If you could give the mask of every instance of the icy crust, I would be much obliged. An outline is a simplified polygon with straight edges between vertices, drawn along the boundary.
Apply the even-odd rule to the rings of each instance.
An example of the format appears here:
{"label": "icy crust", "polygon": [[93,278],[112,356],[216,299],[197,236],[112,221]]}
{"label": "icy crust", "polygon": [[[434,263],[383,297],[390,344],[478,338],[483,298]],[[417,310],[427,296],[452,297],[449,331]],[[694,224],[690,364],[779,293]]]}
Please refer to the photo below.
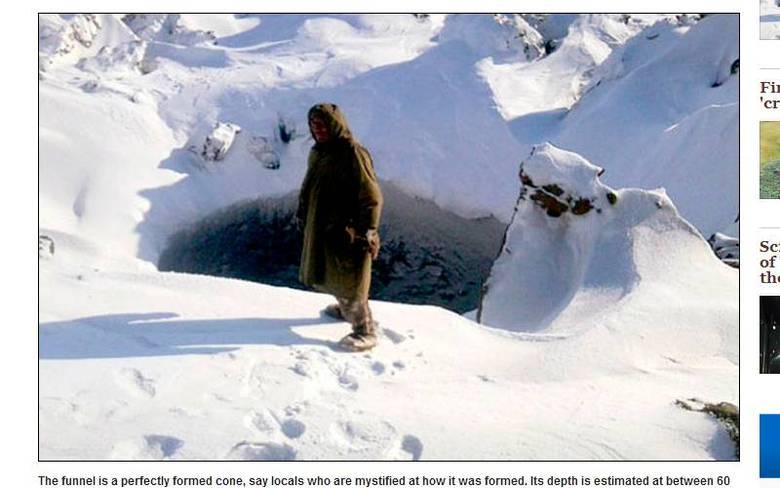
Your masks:
{"label": "icy crust", "polygon": [[[736,361],[737,308],[734,298],[736,292],[733,271],[718,260],[700,234],[680,216],[665,192],[633,189],[615,191],[598,181],[599,168],[575,154],[547,144],[535,148],[532,156],[522,164],[522,172],[527,178],[501,251],[487,280],[478,320],[487,325],[516,331],[552,334],[601,334],[598,330],[606,324],[613,324],[630,344],[638,338],[633,334],[650,329],[657,338],[644,346],[648,354],[717,355]],[[536,191],[553,184],[562,189],[562,201],[584,199],[592,202],[592,209],[579,215],[572,211],[550,216],[549,208],[533,197]],[[678,342],[668,341],[669,335],[677,336]],[[710,302],[709,307],[699,307],[703,302]],[[608,356],[616,356],[616,351],[609,350]]]}

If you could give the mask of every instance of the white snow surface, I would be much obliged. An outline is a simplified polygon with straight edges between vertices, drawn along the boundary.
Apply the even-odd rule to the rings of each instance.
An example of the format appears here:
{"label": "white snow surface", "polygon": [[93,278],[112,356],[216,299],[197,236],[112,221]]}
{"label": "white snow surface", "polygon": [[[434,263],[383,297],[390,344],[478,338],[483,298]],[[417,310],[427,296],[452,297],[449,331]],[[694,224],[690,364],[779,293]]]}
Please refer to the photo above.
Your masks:
{"label": "white snow surface", "polygon": [[776,0],[760,0],[760,38],[769,40],[780,39],[780,5],[778,5]]}
{"label": "white snow surface", "polygon": [[[603,328],[623,333],[640,331],[645,328],[666,337],[642,348],[642,354],[666,361],[669,357],[710,355],[736,362],[738,358],[737,335],[738,307],[733,298],[737,292],[736,271],[721,265],[699,233],[677,213],[672,202],[663,192],[634,189],[615,191],[597,180],[600,169],[576,154],[546,144],[535,148],[533,155],[521,166],[536,187],[556,183],[567,195],[592,201],[595,209],[583,215],[564,214],[559,217],[550,217],[526,195],[519,202],[500,254],[488,279],[481,311],[481,322],[497,327],[524,332],[589,335]],[[625,348],[612,359],[615,365],[621,363]],[[607,198],[609,192],[616,196],[616,204],[611,204]],[[631,363],[639,358],[632,353]],[[710,299],[717,300],[700,307]],[[695,287],[695,295],[688,291]]]}
{"label": "white snow surface", "polygon": [[[642,16],[623,24],[618,16],[573,15],[501,24],[490,16],[332,15],[179,16],[143,19],[129,28],[120,14],[90,16],[39,16],[39,87],[40,233],[54,240],[40,258],[40,457],[53,459],[731,459],[735,451],[725,431],[713,418],[675,407],[675,399],[696,397],[709,401],[738,401],[737,272],[716,260],[699,233],[729,230],[737,209],[737,78],[727,73],[737,50],[736,18],[713,15],[689,27],[668,16]],[[371,302],[382,328],[380,346],[368,354],[346,354],[335,346],[349,325],[319,316],[329,296],[215,277],[157,272],[155,264],[170,235],[217,210],[243,200],[285,195],[300,188],[311,140],[305,120],[308,107],[325,100],[343,107],[353,132],[371,150],[380,179],[465,217],[495,216],[510,224],[506,245],[493,270],[481,324],[437,307]],[[533,174],[566,185],[569,192],[602,198],[611,188],[598,181],[592,161],[607,169],[603,179],[613,187],[667,188],[668,192],[624,189],[613,208],[599,201],[602,212],[554,219],[518,200],[518,167],[536,144],[553,140],[524,164]],[[205,164],[198,150],[219,123],[240,127],[219,164]],[[539,57],[511,35],[508,24],[523,28],[534,47],[544,38],[560,40],[553,54]],[[293,134],[288,144],[280,141],[279,121]],[[526,83],[513,96],[510,80]]]}

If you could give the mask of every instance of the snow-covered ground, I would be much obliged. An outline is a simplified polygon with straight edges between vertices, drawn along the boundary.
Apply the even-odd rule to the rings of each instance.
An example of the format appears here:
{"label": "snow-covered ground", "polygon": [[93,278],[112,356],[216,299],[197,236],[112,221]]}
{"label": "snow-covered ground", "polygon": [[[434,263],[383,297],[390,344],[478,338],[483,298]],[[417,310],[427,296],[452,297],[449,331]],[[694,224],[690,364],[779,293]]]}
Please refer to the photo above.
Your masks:
{"label": "snow-covered ground", "polygon": [[780,5],[778,5],[776,0],[760,0],[760,39],[780,39]]}
{"label": "snow-covered ground", "polygon": [[[570,15],[561,16],[263,15],[44,16],[39,17],[40,231],[55,243],[42,242],[40,265],[40,456],[46,459],[726,459],[735,454],[727,433],[713,418],[677,408],[676,399],[738,402],[738,272],[719,261],[702,238],[716,232],[737,233],[737,17]],[[380,346],[369,354],[344,354],[334,346],[349,326],[319,316],[328,296],[228,279],[156,271],[156,263],[170,236],[232,203],[286,195],[299,188],[311,139],[304,118],[309,105],[327,100],[342,105],[354,132],[372,152],[380,179],[465,218],[494,216],[510,226],[480,307],[481,324],[438,307],[373,302],[383,332]],[[520,163],[537,186],[554,184],[575,199],[589,199],[590,211],[551,216],[533,200],[518,200]]]}

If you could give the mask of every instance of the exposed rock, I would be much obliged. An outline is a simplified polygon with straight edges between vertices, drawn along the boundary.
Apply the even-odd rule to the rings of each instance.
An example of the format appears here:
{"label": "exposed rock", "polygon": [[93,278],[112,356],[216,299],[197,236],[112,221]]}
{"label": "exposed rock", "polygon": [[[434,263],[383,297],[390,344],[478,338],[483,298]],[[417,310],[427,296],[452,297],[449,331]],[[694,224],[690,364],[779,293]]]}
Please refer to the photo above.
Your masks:
{"label": "exposed rock", "polygon": [[708,242],[715,253],[723,262],[735,268],[739,268],[740,253],[739,244],[739,239],[717,232],[708,238]]}
{"label": "exposed rock", "polygon": [[735,443],[735,455],[739,460],[739,447],[740,443],[739,438],[739,407],[729,402],[709,403],[696,398],[690,398],[686,400],[676,400],[674,404],[685,410],[697,412],[703,412],[713,416],[723,425],[732,441]]}
{"label": "exposed rock", "polygon": [[[559,184],[555,183],[546,184],[540,187],[534,184],[532,178],[521,169],[520,172],[520,178],[522,185],[520,199],[522,200],[527,198],[546,211],[547,215],[551,217],[559,217],[570,210],[572,214],[579,216],[584,215],[594,209],[600,213],[601,209],[595,207],[594,203],[595,199],[590,199],[586,197],[574,195],[563,190]],[[612,206],[617,202],[617,196],[613,193],[607,193],[607,199]]]}

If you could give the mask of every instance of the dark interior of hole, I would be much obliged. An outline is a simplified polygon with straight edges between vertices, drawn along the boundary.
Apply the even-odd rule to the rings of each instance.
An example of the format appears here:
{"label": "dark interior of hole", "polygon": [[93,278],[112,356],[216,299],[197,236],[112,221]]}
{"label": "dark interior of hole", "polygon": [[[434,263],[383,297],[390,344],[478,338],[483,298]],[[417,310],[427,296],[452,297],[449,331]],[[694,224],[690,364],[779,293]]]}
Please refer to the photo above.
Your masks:
{"label": "dark interior of hole", "polygon": [[[493,218],[470,220],[445,211],[430,202],[409,196],[385,183],[383,190],[385,201],[380,232],[382,243],[380,254],[372,269],[371,298],[404,303],[438,305],[460,313],[477,309],[481,287],[497,254],[506,225]],[[188,229],[173,235],[159,260],[158,267],[161,271],[174,271],[243,279],[272,285],[303,289],[298,280],[298,273],[302,236],[295,226],[293,217],[297,201],[295,194],[282,198],[261,200],[235,205],[205,218]]]}

